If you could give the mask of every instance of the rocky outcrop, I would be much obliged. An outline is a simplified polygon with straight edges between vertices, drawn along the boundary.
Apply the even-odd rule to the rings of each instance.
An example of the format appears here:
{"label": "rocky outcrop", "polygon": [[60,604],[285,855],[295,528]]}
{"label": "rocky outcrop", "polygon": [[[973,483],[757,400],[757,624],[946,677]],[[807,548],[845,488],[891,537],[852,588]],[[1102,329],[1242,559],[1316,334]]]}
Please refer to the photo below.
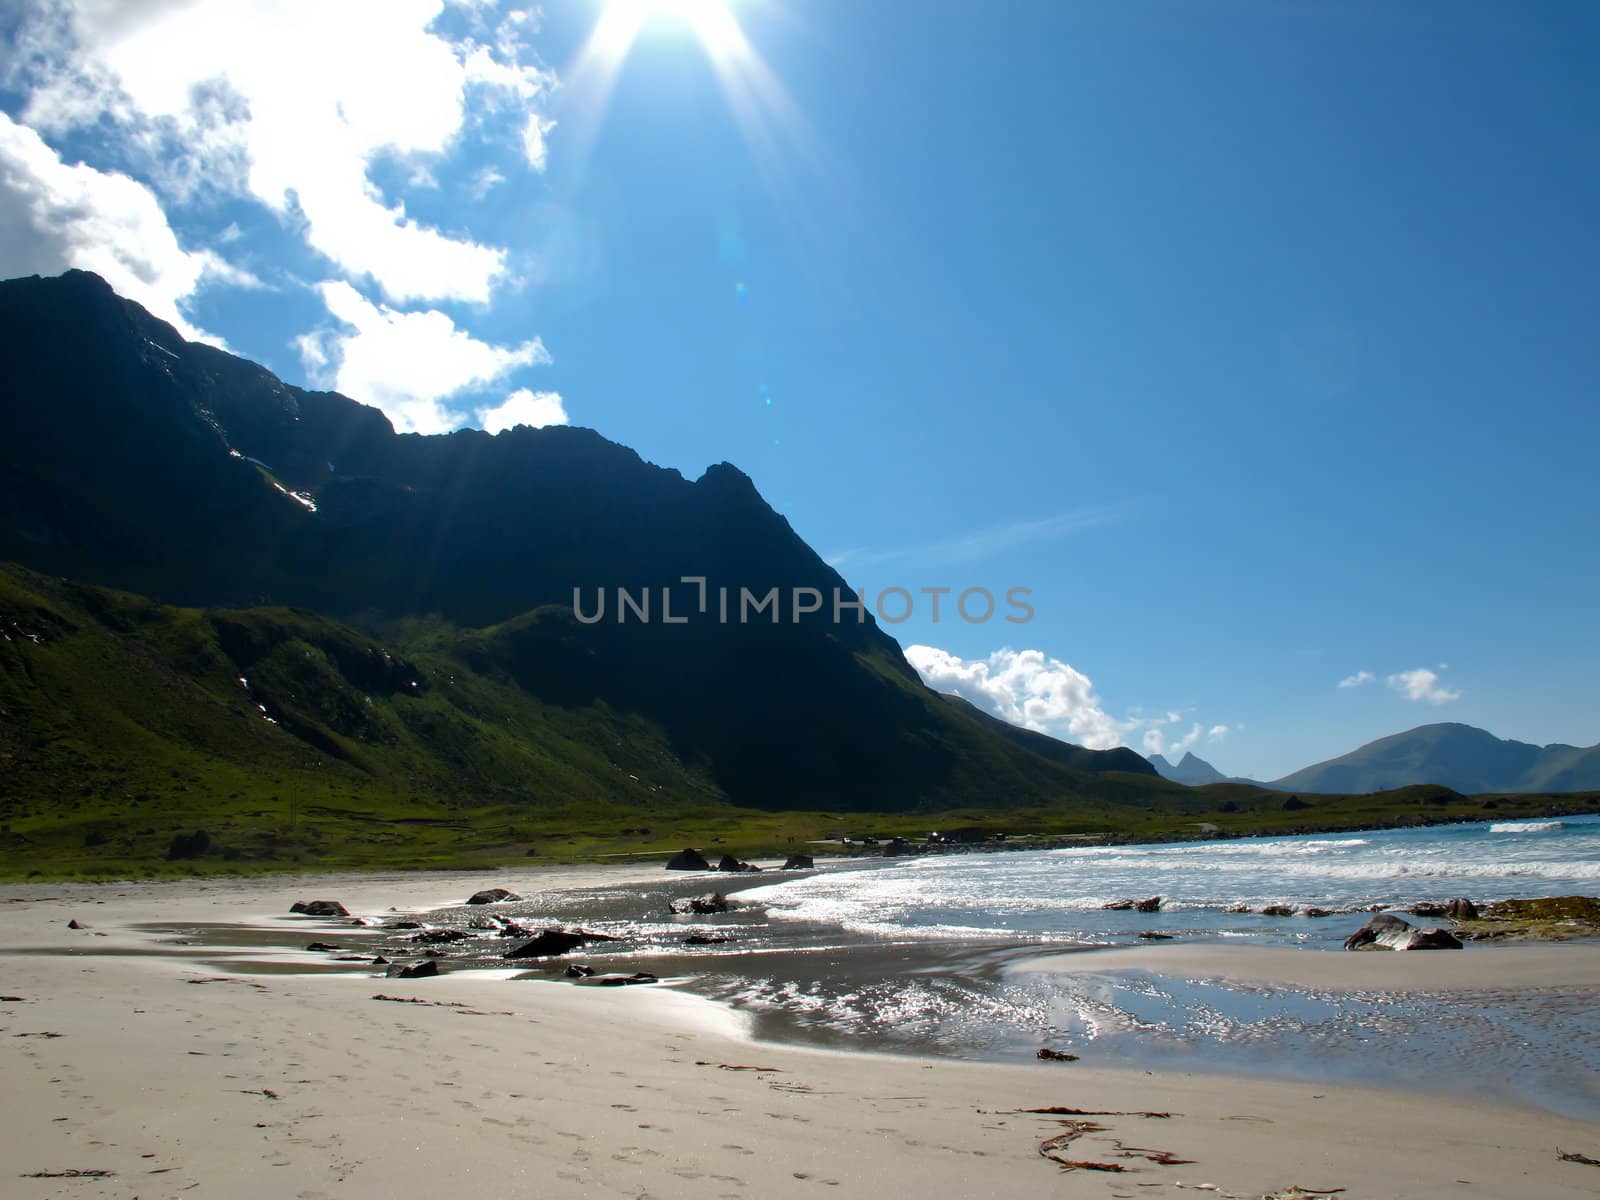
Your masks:
{"label": "rocky outcrop", "polygon": [[342,903],[332,900],[313,900],[311,901],[299,901],[293,904],[290,910],[291,914],[298,914],[319,917],[347,917],[351,915]]}
{"label": "rocky outcrop", "polygon": [[669,907],[672,913],[680,915],[707,915],[725,913],[732,907],[726,896],[720,893],[710,893],[695,897],[672,900]]}
{"label": "rocky outcrop", "polygon": [[748,862],[742,861],[731,855],[725,854],[721,859],[716,869],[721,872],[754,872],[762,870],[759,866]]}
{"label": "rocky outcrop", "polygon": [[566,930],[556,927],[546,929],[530,940],[506,952],[502,957],[510,959],[557,956],[567,953],[576,948],[592,942],[612,942],[621,940],[615,937],[585,930]]}
{"label": "rocky outcrop", "polygon": [[466,905],[482,905],[522,900],[520,894],[499,887],[479,891],[465,901]]}
{"label": "rocky outcrop", "polygon": [[1457,898],[1445,904],[1445,915],[1453,921],[1461,922],[1479,919],[1480,914],[1478,908],[1469,898]]}
{"label": "rocky outcrop", "polygon": [[1512,899],[1485,904],[1472,918],[1459,917],[1455,932],[1471,940],[1516,941],[1555,941],[1600,937],[1600,899],[1580,896],[1528,899]]}
{"label": "rocky outcrop", "polygon": [[783,865],[783,870],[806,870],[814,868],[814,861],[811,855],[795,854],[788,857]]}
{"label": "rocky outcrop", "polygon": [[1128,899],[1109,902],[1101,906],[1104,910],[1117,911],[1137,911],[1143,913],[1154,913],[1160,911],[1162,900],[1161,896],[1156,896],[1141,900]]}
{"label": "rocky outcrop", "polygon": [[591,975],[579,981],[582,985],[589,986],[611,987],[655,983],[659,981],[657,976],[647,972],[637,972],[632,974],[612,973]]}
{"label": "rocky outcrop", "polygon": [[685,848],[672,858],[666,865],[666,869],[671,870],[696,871],[707,871],[711,869],[711,865],[701,852],[692,848]]}
{"label": "rocky outcrop", "polygon": [[463,931],[445,928],[443,929],[429,929],[415,935],[409,940],[415,943],[433,945],[450,943],[469,939],[471,935]]}
{"label": "rocky outcrop", "polygon": [[393,964],[388,967],[385,974],[391,978],[416,979],[435,977],[440,974],[437,963],[430,959],[410,965]]}
{"label": "rocky outcrop", "polygon": [[914,855],[919,852],[917,847],[903,838],[895,837],[884,845],[881,851],[883,858]]}
{"label": "rocky outcrop", "polygon": [[1439,949],[1461,949],[1463,944],[1448,931],[1440,928],[1420,929],[1400,917],[1387,913],[1380,913],[1344,942],[1345,950],[1358,950],[1369,947],[1397,950]]}

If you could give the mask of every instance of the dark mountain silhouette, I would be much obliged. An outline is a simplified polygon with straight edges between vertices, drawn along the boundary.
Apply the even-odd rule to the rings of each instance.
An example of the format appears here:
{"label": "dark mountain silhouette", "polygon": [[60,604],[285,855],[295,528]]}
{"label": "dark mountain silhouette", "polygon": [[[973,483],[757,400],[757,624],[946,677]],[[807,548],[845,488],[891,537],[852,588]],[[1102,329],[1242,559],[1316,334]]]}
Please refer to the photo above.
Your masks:
{"label": "dark mountain silhouette", "polygon": [[[26,602],[64,623],[115,640],[117,670],[138,662],[185,683],[164,704],[244,674],[248,660],[269,663],[281,722],[263,736],[293,738],[357,770],[390,771],[387,733],[366,746],[358,711],[368,684],[345,668],[387,651],[432,662],[431,703],[451,706],[418,726],[420,698],[403,689],[384,692],[372,728],[410,729],[411,765],[394,776],[449,790],[448,762],[466,761],[483,746],[453,724],[482,718],[440,679],[470,676],[473,687],[513,688],[536,712],[502,691],[479,706],[543,721],[565,738],[616,737],[599,713],[658,732],[674,778],[697,780],[708,795],[754,807],[887,810],[989,803],[1045,803],[1096,792],[1105,771],[1156,781],[1132,751],[1097,753],[996,729],[996,722],[949,705],[923,686],[894,643],[871,619],[834,621],[831,598],[850,589],[763,500],[745,474],[723,463],[692,482],[582,428],[398,436],[382,413],[339,395],[290,387],[259,366],[185,339],[87,272],[0,282],[0,352],[8,368],[0,405],[0,560],[136,595],[114,600],[92,589],[53,599],[36,576],[17,576]],[[756,593],[813,588],[826,599],[820,612],[775,624],[765,615],[719,623],[717,588]],[[616,621],[616,588],[653,597],[654,623]],[[549,787],[558,776],[502,756],[488,785],[514,791],[523,769]],[[574,589],[591,605],[607,594],[609,619],[586,625],[573,615]],[[198,625],[165,605],[232,610],[246,615]],[[146,645],[142,613],[190,638]],[[149,714],[169,743],[201,718],[165,719]],[[701,614],[685,576],[706,578],[713,600]],[[681,625],[660,620],[660,589],[668,587]],[[32,696],[16,675],[8,703],[26,708]],[[73,731],[92,748],[101,734],[90,725]],[[1124,795],[1127,783],[1107,780],[1105,795]]]}
{"label": "dark mountain silhouette", "polygon": [[1379,739],[1342,756],[1304,768],[1265,786],[1278,789],[1314,793],[1361,793],[1419,784],[1438,784],[1462,793],[1583,791],[1600,788],[1600,745],[1583,748],[1558,744],[1543,747],[1499,738],[1482,729],[1459,723],[1435,723]]}

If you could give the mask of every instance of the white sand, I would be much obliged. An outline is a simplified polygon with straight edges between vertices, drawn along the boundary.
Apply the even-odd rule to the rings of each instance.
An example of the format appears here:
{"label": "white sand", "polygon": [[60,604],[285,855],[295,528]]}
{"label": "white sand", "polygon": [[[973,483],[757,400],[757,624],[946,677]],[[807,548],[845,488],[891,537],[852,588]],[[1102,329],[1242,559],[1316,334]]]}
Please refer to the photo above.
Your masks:
{"label": "white sand", "polygon": [[[1596,1195],[1600,1168],[1558,1161],[1556,1147],[1600,1157],[1600,1126],[1447,1097],[1058,1064],[996,1066],[782,1048],[748,1042],[739,1019],[713,1004],[662,988],[595,989],[461,974],[414,982],[325,975],[222,976],[172,954],[92,955],[109,947],[158,949],[134,924],[258,919],[278,926],[294,898],[335,897],[357,913],[436,905],[498,883],[522,891],[659,877],[659,868],[544,869],[484,876],[405,876],[160,885],[45,886],[0,889],[0,994],[26,1000],[0,1003],[0,1197],[352,1197],[1093,1196],[1259,1196],[1289,1187],[1345,1188],[1342,1199],[1458,1196],[1518,1199]],[[1405,971],[1482,972],[1482,979],[1569,979],[1593,967],[1590,947],[1545,947],[1524,961],[1521,949],[1385,956]],[[1053,1104],[1089,1109],[1172,1110],[1171,1120],[1108,1115],[1064,1153],[1126,1166],[1124,1174],[1063,1170],[1037,1155],[1039,1140],[1062,1130],[1056,1119],[1004,1111]],[[1197,1160],[1177,1167],[1117,1156],[1119,1142]],[[373,1001],[377,992],[468,1005],[472,1010]],[[72,1169],[113,1170],[109,1178],[32,1179],[27,1174]],[[1362,972],[1389,970],[1375,955],[1350,956]],[[1180,960],[1196,948],[1155,948]],[[303,922],[307,934],[341,926]]]}

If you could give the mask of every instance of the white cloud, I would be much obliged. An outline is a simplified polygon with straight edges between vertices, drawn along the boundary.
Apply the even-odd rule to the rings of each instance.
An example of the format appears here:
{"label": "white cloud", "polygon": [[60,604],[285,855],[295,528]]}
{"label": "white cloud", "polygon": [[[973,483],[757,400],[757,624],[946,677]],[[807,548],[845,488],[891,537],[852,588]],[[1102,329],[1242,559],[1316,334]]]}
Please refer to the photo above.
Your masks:
{"label": "white cloud", "polygon": [[537,392],[524,388],[513,392],[498,406],[480,408],[476,413],[481,428],[492,434],[523,425],[537,428],[568,423],[568,418],[561,395],[554,392]]}
{"label": "white cloud", "polygon": [[184,251],[155,196],[146,186],[124,175],[102,172],[83,164],[66,164],[35,132],[0,111],[0,277],[58,273],[72,267],[101,275],[118,293],[136,301],[190,338],[218,342],[186,321],[179,307],[207,279],[249,284],[254,279],[209,251]]}
{"label": "white cloud", "polygon": [[1218,724],[1211,727],[1207,735],[1209,741],[1216,742],[1223,740],[1231,730],[1231,726],[1224,724]]}
{"label": "white cloud", "polygon": [[404,312],[371,303],[345,281],[327,281],[317,287],[329,311],[345,328],[308,334],[297,342],[304,363],[317,382],[383,410],[400,432],[444,433],[463,424],[444,402],[463,392],[493,385],[518,367],[551,361],[541,341],[536,338],[517,346],[499,346],[479,340],[457,327],[447,314],[437,311]]}
{"label": "white cloud", "polygon": [[907,646],[905,656],[928,686],[939,692],[952,692],[1008,722],[1100,750],[1121,745],[1136,723],[1118,722],[1105,711],[1089,678],[1068,664],[1046,656],[1042,651],[1002,648],[983,660],[964,660],[941,649],[924,645]]}
{"label": "white cloud", "polygon": [[529,115],[523,133],[524,155],[530,167],[536,171],[543,172],[546,166],[548,150],[545,136],[555,127],[555,121],[535,112]]}
{"label": "white cloud", "polygon": [[1461,692],[1447,689],[1440,685],[1438,673],[1426,668],[1417,668],[1412,670],[1389,675],[1386,681],[1390,688],[1411,701],[1440,705],[1459,699]]}
{"label": "white cloud", "polygon": [[[391,301],[450,299],[483,302],[507,272],[506,251],[415,220],[401,202],[382,197],[368,174],[378,156],[397,156],[411,165],[413,179],[426,180],[430,158],[446,154],[463,129],[472,95],[491,106],[532,110],[554,83],[548,71],[525,61],[525,46],[507,34],[490,46],[471,40],[450,43],[431,29],[444,0],[148,0],[50,0],[18,37],[30,47],[24,65],[9,72],[11,84],[30,91],[24,121],[50,133],[93,125],[109,116],[130,145],[152,151],[152,175],[181,192],[184,179],[250,195],[267,205],[350,278],[374,280]],[[525,128],[538,129],[541,154],[545,127],[535,115]]]}
{"label": "white cloud", "polygon": [[1357,688],[1373,682],[1376,678],[1370,671],[1362,670],[1340,680],[1336,687],[1343,689]]}

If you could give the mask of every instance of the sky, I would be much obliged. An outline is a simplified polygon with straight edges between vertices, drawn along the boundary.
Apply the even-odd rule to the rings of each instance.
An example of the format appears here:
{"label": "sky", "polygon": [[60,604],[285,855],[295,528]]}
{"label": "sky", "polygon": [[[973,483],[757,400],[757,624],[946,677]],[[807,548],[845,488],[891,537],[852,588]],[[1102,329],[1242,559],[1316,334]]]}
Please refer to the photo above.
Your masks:
{"label": "sky", "polygon": [[[1450,719],[1537,744],[1600,742],[1596,452],[1600,437],[1600,8],[1588,3],[1079,0],[1071,4],[934,0],[574,0],[533,8],[487,0],[25,0],[0,7],[0,277],[89,268],[184,332],[260,362],[293,384],[338,388],[416,432],[566,423],[590,427],[689,477],[728,460],[868,599],[902,587],[912,614],[887,627],[928,682],[1015,721],[1083,744],[1202,755],[1225,772],[1270,779],[1406,727]],[[982,587],[998,598],[991,620],[962,620],[955,596]],[[1033,619],[1008,623],[1017,587]]]}

